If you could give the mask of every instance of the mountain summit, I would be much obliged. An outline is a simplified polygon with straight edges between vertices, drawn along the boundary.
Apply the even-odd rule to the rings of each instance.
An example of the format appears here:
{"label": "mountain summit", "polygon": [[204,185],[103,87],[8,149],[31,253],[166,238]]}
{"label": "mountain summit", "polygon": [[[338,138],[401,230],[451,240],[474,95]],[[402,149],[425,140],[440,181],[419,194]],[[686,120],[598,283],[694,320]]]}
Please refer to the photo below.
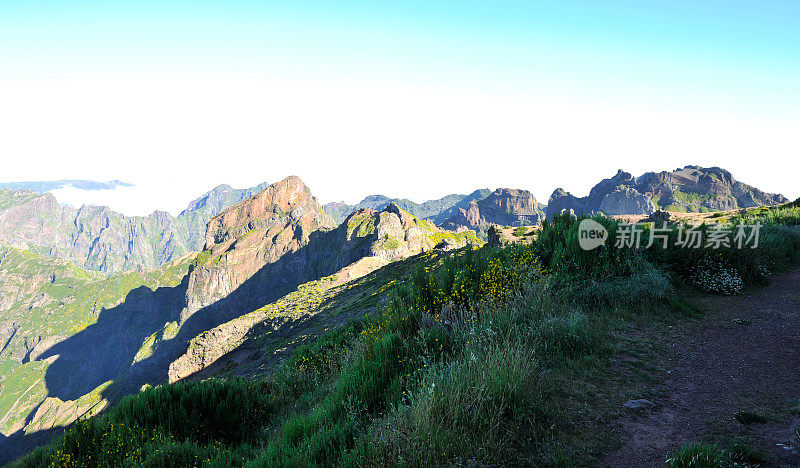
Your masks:
{"label": "mountain summit", "polygon": [[560,188],[556,189],[551,196],[548,203],[548,218],[564,211],[571,211],[575,213],[593,213],[602,212],[609,215],[629,215],[650,214],[657,209],[685,212],[701,212],[726,210],[784,203],[788,201],[783,195],[767,193],[736,180],[729,171],[716,167],[704,168],[693,164],[673,171],[652,172],[646,173],[637,178],[620,169],[613,177],[603,180],[592,188],[588,196],[579,198]]}
{"label": "mountain summit", "polygon": [[444,227],[452,229],[463,227],[473,229],[484,234],[491,224],[506,226],[538,225],[545,217],[536,199],[531,192],[525,190],[505,188],[499,188],[481,200],[472,200],[466,208],[461,208],[452,216],[443,223]]}
{"label": "mountain summit", "polygon": [[[308,244],[312,233],[320,229],[331,229],[335,226],[331,217],[325,214],[310,190],[299,177],[292,176],[270,186],[248,199],[231,206],[210,220],[206,229],[204,249],[190,275],[187,296],[187,304],[190,311],[212,304],[227,295],[266,266],[274,263],[284,255],[295,252]],[[273,282],[296,277],[298,272],[284,271],[279,275],[257,282],[264,287]],[[261,291],[260,297],[267,295],[268,291]]]}

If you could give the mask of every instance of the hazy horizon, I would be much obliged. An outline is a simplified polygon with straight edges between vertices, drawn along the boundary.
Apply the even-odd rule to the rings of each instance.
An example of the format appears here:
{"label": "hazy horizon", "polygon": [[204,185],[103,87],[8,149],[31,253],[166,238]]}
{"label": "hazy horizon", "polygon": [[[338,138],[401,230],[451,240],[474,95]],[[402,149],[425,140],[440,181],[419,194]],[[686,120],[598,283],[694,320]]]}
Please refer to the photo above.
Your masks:
{"label": "hazy horizon", "polygon": [[[748,184],[795,199],[800,150],[800,29],[800,3],[782,1],[706,3],[683,1],[656,4],[633,1],[561,2],[375,2],[305,3],[200,1],[191,3],[67,1],[63,2],[0,2],[0,63],[0,154],[4,155],[3,180],[120,179],[137,185],[134,189],[92,193],[93,201],[130,214],[180,210],[193,198],[222,183],[243,188],[295,174],[302,177],[322,202],[343,200],[351,204],[375,192],[420,201],[481,188],[513,187],[531,190],[543,203],[556,186],[580,195],[621,168],[637,176],[648,171],[670,170],[690,164],[723,167]],[[79,201],[86,194],[61,194]]]}
{"label": "hazy horizon", "polygon": [[[99,206],[107,206],[111,209],[127,216],[146,216],[156,210],[165,211],[177,216],[192,201],[221,185],[227,185],[235,189],[247,189],[255,186],[259,183],[248,186],[239,186],[232,184],[220,183],[201,192],[191,195],[181,204],[177,200],[174,207],[157,207],[153,210],[147,211],[137,211],[139,204],[135,202],[140,198],[144,192],[153,191],[153,186],[141,186],[114,179],[107,181],[78,181],[82,182],[96,182],[102,184],[118,183],[111,188],[104,188],[85,189],[68,184],[46,192],[52,193],[61,204],[77,208],[84,204]],[[563,188],[574,195],[580,197],[588,195],[591,186],[582,191],[575,191],[566,186],[555,187],[549,191],[547,196],[542,198],[534,191],[526,187],[513,187],[507,186],[489,187],[477,186],[469,190],[445,193],[425,199],[413,199],[401,194],[389,194],[380,192],[365,194],[353,200],[328,199],[315,192],[314,187],[310,187],[314,195],[321,204],[336,202],[343,202],[350,205],[355,205],[368,196],[375,195],[384,195],[390,198],[407,199],[419,204],[432,200],[438,199],[451,194],[460,194],[467,195],[478,189],[490,189],[507,188],[524,189],[532,192],[540,205],[547,205],[550,194],[557,188]],[[56,182],[60,181],[15,181],[14,184]],[[260,182],[275,183],[290,175]],[[797,199],[797,194],[781,193],[791,200]],[[613,176],[616,171],[597,179],[595,183]],[[660,172],[664,170],[673,170],[678,168],[655,170],[645,172]],[[9,182],[0,182],[0,188],[4,187]],[[771,191],[755,186],[769,193],[780,193]],[[733,174],[734,178],[748,184],[747,180],[742,181]],[[644,174],[631,174],[636,178]],[[290,174],[299,176],[303,180],[302,175]]]}

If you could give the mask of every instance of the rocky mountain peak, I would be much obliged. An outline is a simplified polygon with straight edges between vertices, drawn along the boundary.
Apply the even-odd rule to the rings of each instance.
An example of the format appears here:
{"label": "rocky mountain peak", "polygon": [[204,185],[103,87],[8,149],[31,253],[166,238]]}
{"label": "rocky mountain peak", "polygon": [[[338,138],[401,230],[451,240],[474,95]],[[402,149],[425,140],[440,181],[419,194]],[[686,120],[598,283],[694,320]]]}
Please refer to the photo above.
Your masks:
{"label": "rocky mountain peak", "polygon": [[176,217],[164,211],[156,211],[147,216],[125,216],[104,206],[84,205],[77,209],[70,206],[62,206],[51,193],[40,194],[32,190],[12,190],[0,187],[0,241],[25,249],[31,249],[52,256],[71,260],[83,268],[112,272],[153,268],[203,248],[207,221],[225,208],[266,188],[266,184],[248,189],[233,189],[228,186],[220,186],[193,201],[186,210]]}
{"label": "rocky mountain peak", "polygon": [[535,215],[538,207],[538,203],[532,193],[526,190],[503,188],[499,188],[487,197],[479,202],[479,206],[486,210],[493,207],[507,214],[520,215]]}
{"label": "rocky mountain peak", "polygon": [[385,203],[391,200],[390,198],[384,195],[369,195],[364,198],[360,203],[366,205],[377,205]]}
{"label": "rocky mountain peak", "polygon": [[490,225],[495,224],[506,226],[534,225],[540,223],[544,218],[544,214],[540,209],[537,201],[531,192],[526,190],[506,188],[498,188],[483,199],[471,201],[467,208],[462,208],[442,225],[447,228],[452,229],[460,227],[468,227],[484,234]]}
{"label": "rocky mountain peak", "polygon": [[231,206],[210,220],[206,232],[206,250],[217,244],[240,237],[247,232],[256,229],[268,229],[273,226],[283,226],[289,224],[299,224],[306,234],[321,227],[330,228],[334,227],[332,219],[325,214],[309,189],[299,177],[291,176],[270,186],[248,199]]}
{"label": "rocky mountain peak", "polygon": [[388,204],[384,211],[393,214],[397,216],[401,223],[401,226],[405,229],[409,229],[414,227],[418,227],[418,220],[407,212],[399,207],[396,203],[393,202]]}
{"label": "rocky mountain peak", "polygon": [[343,202],[328,203],[324,206],[326,213],[330,214],[340,225],[350,214],[362,208],[369,208],[375,210],[383,210],[390,202],[395,204],[401,209],[418,218],[430,220],[436,224],[440,225],[455,214],[461,209],[466,209],[471,201],[484,198],[492,192],[487,189],[478,189],[468,195],[460,194],[450,194],[434,200],[428,200],[422,203],[417,203],[407,199],[390,198],[383,195],[369,195],[355,205],[349,205]]}
{"label": "rocky mountain peak", "polygon": [[337,238],[342,239],[340,251],[349,252],[347,260],[341,263],[345,265],[364,257],[379,257],[386,260],[391,260],[408,257],[432,249],[443,242],[452,248],[463,247],[469,241],[478,241],[472,232],[456,233],[439,228],[428,220],[420,219],[404,210],[396,203],[390,203],[380,211],[369,209],[361,209],[353,213],[338,228]]}
{"label": "rocky mountain peak", "polygon": [[222,198],[226,194],[233,190],[231,186],[227,184],[222,184],[213,188],[212,190],[193,200],[188,204],[186,209],[185,209],[180,213],[183,214],[201,209],[212,203],[214,199]]}
{"label": "rocky mountain peak", "polygon": [[[227,184],[219,185],[197,198],[191,201],[179,216],[191,216],[199,212],[202,217],[210,218],[218,214],[223,210],[233,204],[245,199],[249,198],[253,195],[262,191],[268,187],[270,183],[262,183],[258,185],[247,189],[236,189]],[[203,228],[205,228],[204,222]]]}
{"label": "rocky mountain peak", "polygon": [[611,215],[648,215],[659,209],[692,212],[726,210],[765,205],[772,205],[787,202],[786,198],[778,194],[769,194],[736,180],[730,172],[718,167],[703,167],[695,165],[688,165],[673,171],[649,172],[637,178],[632,177],[629,173],[620,170],[613,176],[600,182],[592,188],[587,197],[578,198],[565,191],[559,189],[554,192],[548,204],[548,216],[553,216],[563,211],[583,212],[588,214],[602,212]]}
{"label": "rocky mountain peak", "polygon": [[299,177],[291,176],[269,186],[264,190],[228,208],[209,221],[205,235],[206,243],[190,276],[187,303],[189,312],[213,303],[229,294],[268,265],[276,262],[288,253],[296,252],[308,244],[311,236],[315,231],[333,229],[333,220],[325,214],[310,190]]}
{"label": "rocky mountain peak", "polygon": [[213,305],[217,313],[245,312],[290,291],[299,284],[334,273],[344,267],[366,257],[378,257],[384,260],[392,260],[417,254],[433,248],[442,241],[449,240],[456,246],[464,246],[470,238],[468,233],[458,234],[442,230],[429,221],[420,219],[410,214],[395,203],[389,203],[380,211],[363,208],[352,213],[334,230],[331,218],[325,213],[299,178],[293,177],[274,184],[255,196],[228,209],[209,222],[206,248],[199,255],[189,276],[186,298],[186,307],[182,319],[186,319],[202,308]]}

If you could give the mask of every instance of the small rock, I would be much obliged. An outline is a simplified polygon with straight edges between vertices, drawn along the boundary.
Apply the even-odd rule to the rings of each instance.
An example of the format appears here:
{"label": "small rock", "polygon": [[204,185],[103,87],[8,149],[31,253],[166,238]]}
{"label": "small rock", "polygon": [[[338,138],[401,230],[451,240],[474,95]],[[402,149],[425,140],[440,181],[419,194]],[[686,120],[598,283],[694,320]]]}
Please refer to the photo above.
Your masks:
{"label": "small rock", "polygon": [[626,402],[623,406],[628,409],[635,410],[640,410],[650,408],[656,405],[654,403],[646,399],[637,399],[635,400],[630,400]]}

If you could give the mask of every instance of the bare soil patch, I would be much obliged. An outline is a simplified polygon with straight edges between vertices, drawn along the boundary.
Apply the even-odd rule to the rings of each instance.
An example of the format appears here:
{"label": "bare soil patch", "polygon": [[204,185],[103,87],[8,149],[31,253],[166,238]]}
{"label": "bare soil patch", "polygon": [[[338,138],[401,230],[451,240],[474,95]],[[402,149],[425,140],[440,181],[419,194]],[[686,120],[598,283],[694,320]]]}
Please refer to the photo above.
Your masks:
{"label": "bare soil patch", "polygon": [[[706,442],[724,447],[735,442],[744,443],[764,453],[766,461],[762,466],[800,466],[800,439],[795,431],[800,429],[800,270],[774,277],[769,285],[747,289],[740,297],[701,296],[694,301],[706,312],[700,319],[675,327],[668,340],[672,357],[665,364],[668,374],[652,395],[641,395],[656,403],[654,408],[637,412],[623,412],[615,424],[623,446],[603,458],[602,466],[646,467],[663,466],[667,453],[691,442]],[[740,423],[734,416],[739,412],[749,412],[767,418],[767,423]]]}

